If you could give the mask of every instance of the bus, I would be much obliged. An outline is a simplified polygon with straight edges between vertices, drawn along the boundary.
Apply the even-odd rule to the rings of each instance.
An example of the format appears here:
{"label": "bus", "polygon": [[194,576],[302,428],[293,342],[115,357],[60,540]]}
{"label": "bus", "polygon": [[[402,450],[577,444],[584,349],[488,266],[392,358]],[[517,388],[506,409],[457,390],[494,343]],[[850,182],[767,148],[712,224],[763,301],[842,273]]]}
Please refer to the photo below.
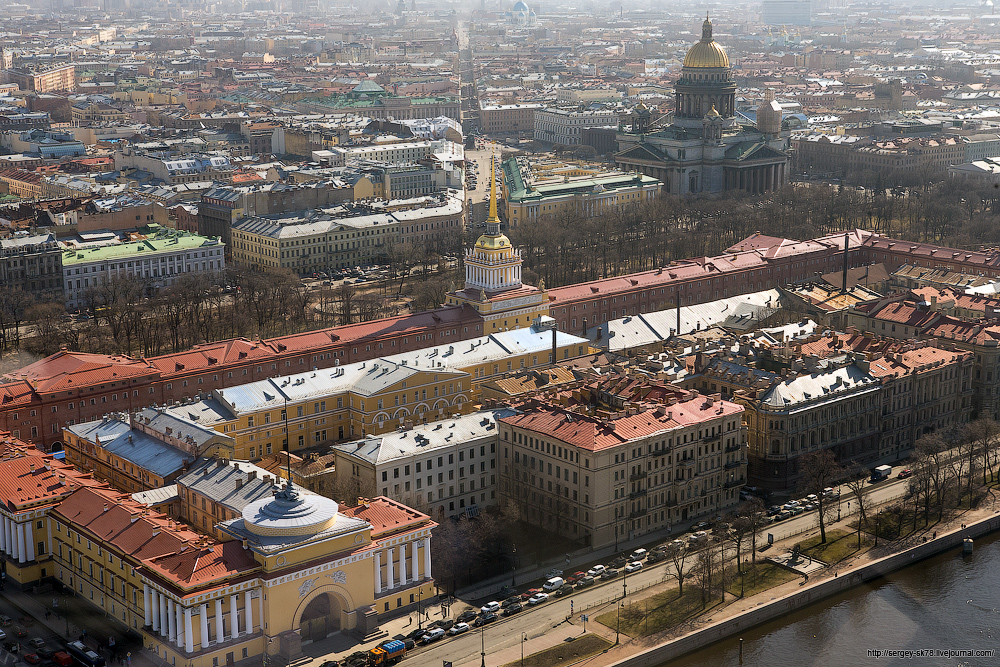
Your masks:
{"label": "bus", "polygon": [[106,663],[105,659],[78,640],[66,644],[66,650],[72,657],[76,663],[85,667],[105,667]]}

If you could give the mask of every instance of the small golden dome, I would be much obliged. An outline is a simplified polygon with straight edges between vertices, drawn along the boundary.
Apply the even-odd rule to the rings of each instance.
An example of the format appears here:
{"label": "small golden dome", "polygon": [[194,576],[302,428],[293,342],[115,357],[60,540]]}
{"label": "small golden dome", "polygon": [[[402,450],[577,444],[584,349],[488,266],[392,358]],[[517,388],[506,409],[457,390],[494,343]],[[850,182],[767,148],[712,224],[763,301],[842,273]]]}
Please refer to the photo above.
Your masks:
{"label": "small golden dome", "polygon": [[480,236],[476,243],[476,248],[491,250],[496,250],[510,248],[511,246],[509,239],[503,234],[495,235],[485,234]]}
{"label": "small golden dome", "polygon": [[714,120],[722,117],[718,112],[713,104],[710,109],[706,116],[709,120]]}
{"label": "small golden dome", "polygon": [[683,68],[730,68],[730,62],[727,54],[721,46],[714,41],[712,34],[712,23],[707,16],[703,26],[703,34],[701,40],[690,49],[685,58],[683,64]]}

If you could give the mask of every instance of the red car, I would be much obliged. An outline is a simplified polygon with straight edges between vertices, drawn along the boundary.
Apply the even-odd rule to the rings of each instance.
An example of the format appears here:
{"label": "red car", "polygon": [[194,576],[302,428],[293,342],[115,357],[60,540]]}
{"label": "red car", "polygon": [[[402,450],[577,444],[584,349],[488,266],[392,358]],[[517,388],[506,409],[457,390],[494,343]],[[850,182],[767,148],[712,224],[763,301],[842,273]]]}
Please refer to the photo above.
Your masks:
{"label": "red car", "polygon": [[901,471],[900,471],[897,477],[901,479],[909,477],[913,474],[911,469],[905,469]]}
{"label": "red car", "polygon": [[586,573],[581,571],[582,572],[577,572],[567,577],[567,583],[574,584],[578,581],[586,576]]}
{"label": "red car", "polygon": [[536,594],[542,592],[542,590],[538,588],[534,588],[522,593],[521,598],[524,600],[528,600]]}
{"label": "red car", "polygon": [[41,664],[41,658],[35,653],[27,653],[22,655],[23,660],[30,664]]}

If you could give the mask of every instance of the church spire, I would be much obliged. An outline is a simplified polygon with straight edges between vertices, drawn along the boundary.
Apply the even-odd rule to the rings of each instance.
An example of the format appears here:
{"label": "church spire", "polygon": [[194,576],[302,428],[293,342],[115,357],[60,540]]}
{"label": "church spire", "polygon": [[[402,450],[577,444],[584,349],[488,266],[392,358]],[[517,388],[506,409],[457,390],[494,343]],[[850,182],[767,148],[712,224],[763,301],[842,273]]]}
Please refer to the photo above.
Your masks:
{"label": "church spire", "polygon": [[489,215],[486,224],[488,233],[494,234],[498,234],[500,222],[498,215],[497,207],[496,174],[495,155],[491,155],[490,166],[490,172],[491,186]]}

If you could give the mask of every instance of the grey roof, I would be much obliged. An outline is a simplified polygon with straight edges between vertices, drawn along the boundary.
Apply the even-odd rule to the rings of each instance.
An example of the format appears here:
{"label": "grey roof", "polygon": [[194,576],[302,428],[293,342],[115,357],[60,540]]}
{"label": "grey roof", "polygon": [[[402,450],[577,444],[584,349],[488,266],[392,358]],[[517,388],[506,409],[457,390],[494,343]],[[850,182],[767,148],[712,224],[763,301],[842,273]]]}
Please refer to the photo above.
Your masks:
{"label": "grey roof", "polygon": [[816,401],[829,400],[842,400],[844,393],[878,389],[878,381],[867,372],[853,364],[824,372],[790,378],[769,389],[760,402],[771,407],[784,408],[807,402],[814,406]]}
{"label": "grey roof", "polygon": [[148,505],[155,505],[173,502],[179,499],[178,492],[178,488],[176,484],[172,484],[165,486],[134,493],[132,495],[133,500]]}
{"label": "grey roof", "polygon": [[[598,346],[611,351],[630,349],[667,340],[672,334],[676,334],[677,322],[677,308],[671,308],[654,312],[630,316],[606,322],[588,330],[587,337]],[[734,322],[752,319],[751,313],[758,313],[779,306],[781,296],[778,290],[774,289],[720,299],[713,302],[680,307],[680,334],[684,335],[728,323],[732,317]]]}
{"label": "grey roof", "polygon": [[419,454],[423,454],[438,448],[455,446],[485,437],[496,438],[496,419],[515,414],[514,410],[507,408],[502,409],[482,411],[420,425],[409,430],[386,433],[378,436],[371,436],[363,440],[336,445],[334,449],[376,465]]}
{"label": "grey roof", "polygon": [[[277,488],[277,480],[271,472],[244,461],[230,461],[219,459],[201,459],[185,474],[177,479],[178,486],[188,488],[240,514],[247,505],[262,498],[270,497]],[[275,479],[273,483],[268,479]]]}
{"label": "grey roof", "polygon": [[196,448],[199,453],[205,444],[223,435],[209,426],[204,426],[192,420],[178,416],[161,408],[145,408],[137,413],[137,418],[142,420],[151,429],[186,442]]}
{"label": "grey roof", "polygon": [[179,472],[192,457],[189,453],[171,446],[143,432],[131,429],[128,423],[115,419],[87,422],[66,427],[75,435],[96,445],[99,438],[101,448],[143,469],[163,478],[167,478]]}

